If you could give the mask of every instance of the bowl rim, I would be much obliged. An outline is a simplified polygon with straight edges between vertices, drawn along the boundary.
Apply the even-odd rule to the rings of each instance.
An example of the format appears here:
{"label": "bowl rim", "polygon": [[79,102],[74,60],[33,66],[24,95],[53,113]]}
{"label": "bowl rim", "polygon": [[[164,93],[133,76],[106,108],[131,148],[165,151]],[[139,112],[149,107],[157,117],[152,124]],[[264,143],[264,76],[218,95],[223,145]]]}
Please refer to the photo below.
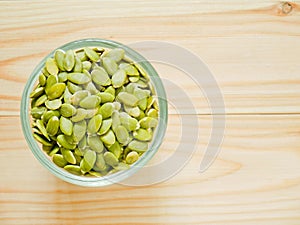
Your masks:
{"label": "bowl rim", "polygon": [[[20,108],[21,123],[24,136],[30,149],[39,162],[48,170],[57,177],[67,182],[81,186],[92,187],[96,187],[105,186],[117,183],[131,176],[143,167],[154,155],[158,150],[163,140],[166,131],[168,119],[168,110],[166,93],[162,82],[154,67],[139,53],[127,46],[118,42],[110,40],[97,38],[88,38],[86,39],[80,39],[65,44],[55,49],[42,59],[35,68],[29,77],[23,90]],[[85,177],[72,174],[55,165],[39,146],[33,136],[31,126],[29,110],[30,100],[29,96],[39,76],[47,58],[52,57],[57,49],[62,49],[66,51],[70,49],[76,49],[86,47],[101,47],[113,49],[114,48],[121,48],[125,50],[127,56],[135,62],[136,62],[146,71],[150,78],[150,80],[154,87],[158,101],[159,109],[159,123],[155,130],[153,140],[157,141],[152,141],[148,149],[137,162],[132,165],[129,169],[101,177]]]}

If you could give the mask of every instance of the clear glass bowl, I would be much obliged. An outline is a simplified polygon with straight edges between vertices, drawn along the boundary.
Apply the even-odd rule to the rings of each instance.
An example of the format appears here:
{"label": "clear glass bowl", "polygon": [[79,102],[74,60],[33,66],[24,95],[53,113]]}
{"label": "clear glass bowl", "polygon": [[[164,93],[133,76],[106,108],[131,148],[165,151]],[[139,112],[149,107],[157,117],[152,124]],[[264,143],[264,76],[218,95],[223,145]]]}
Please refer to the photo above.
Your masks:
{"label": "clear glass bowl", "polygon": [[154,156],[162,142],[163,138],[165,134],[168,116],[166,94],[162,83],[157,73],[150,63],[141,55],[132,49],[122,44],[113,41],[100,39],[82,39],[68,43],[58,48],[66,51],[70,49],[77,49],[85,47],[99,47],[112,49],[115,48],[121,48],[125,50],[127,56],[134,61],[139,63],[148,74],[150,77],[150,81],[153,85],[158,98],[159,112],[159,122],[148,150],[143,154],[137,162],[132,165],[129,169],[101,177],[87,177],[74,175],[55,165],[39,146],[32,134],[30,115],[30,94],[37,82],[40,73],[45,64],[46,59],[53,56],[56,49],[44,58],[36,67],[29,78],[24,89],[21,104],[21,120],[23,132],[26,140],[32,152],[42,165],[52,173],[59,178],[70,183],[82,186],[88,186],[93,187],[104,186],[117,183],[131,176],[144,166],[153,156]]}

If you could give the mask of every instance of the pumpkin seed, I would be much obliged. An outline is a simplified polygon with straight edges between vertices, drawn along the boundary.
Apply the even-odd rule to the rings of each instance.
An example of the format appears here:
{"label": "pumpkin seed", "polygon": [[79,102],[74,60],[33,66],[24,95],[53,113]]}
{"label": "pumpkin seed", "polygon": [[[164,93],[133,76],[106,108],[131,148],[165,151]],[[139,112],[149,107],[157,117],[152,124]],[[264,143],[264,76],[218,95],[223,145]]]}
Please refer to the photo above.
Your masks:
{"label": "pumpkin seed", "polygon": [[120,69],[117,71],[115,71],[117,72],[113,74],[112,79],[111,81],[114,88],[118,88],[122,86],[123,86],[126,80],[127,76],[124,70]]}
{"label": "pumpkin seed", "polygon": [[59,49],[55,51],[54,57],[57,65],[60,71],[65,71],[64,64],[65,52],[62,50]]}
{"label": "pumpkin seed", "polygon": [[101,103],[113,102],[115,97],[112,94],[103,92],[100,92],[96,95],[99,96],[101,99]]}
{"label": "pumpkin seed", "polygon": [[40,96],[44,93],[44,87],[39,87],[37,88],[31,92],[30,97],[31,98],[36,98]]}
{"label": "pumpkin seed", "polygon": [[143,142],[134,140],[132,141],[128,144],[128,148],[131,150],[138,152],[144,152],[146,151],[148,147],[148,143],[147,142]]}
{"label": "pumpkin seed", "polygon": [[110,146],[115,143],[116,139],[114,134],[112,130],[109,130],[108,132],[100,137],[101,141],[108,146]]}
{"label": "pumpkin seed", "polygon": [[87,61],[83,61],[82,64],[82,69],[85,69],[89,71],[90,70],[92,65],[91,62]]}
{"label": "pumpkin seed", "polygon": [[104,149],[103,143],[102,142],[99,137],[100,136],[89,136],[87,139],[88,144],[90,148],[94,151],[98,153],[101,153]]}
{"label": "pumpkin seed", "polygon": [[98,96],[94,95],[90,96],[88,96],[82,100],[79,104],[81,107],[88,109],[92,109],[95,108],[100,104],[101,100],[102,99]]}
{"label": "pumpkin seed", "polygon": [[98,113],[100,113],[101,114],[103,119],[107,119],[107,118],[111,117],[112,114],[114,110],[114,105],[111,103],[106,103],[104,104],[99,108]]}
{"label": "pumpkin seed", "polygon": [[53,161],[57,166],[62,167],[66,166],[68,162],[67,162],[61,154],[54,154],[52,158]]}
{"label": "pumpkin seed", "polygon": [[101,171],[102,169],[102,171],[106,169],[107,168],[104,158],[103,154],[97,154],[97,156],[95,164],[99,169]]}
{"label": "pumpkin seed", "polygon": [[76,72],[81,72],[83,68],[82,62],[81,61],[79,57],[77,56],[75,56],[75,65],[73,71]]}
{"label": "pumpkin seed", "polygon": [[48,121],[46,128],[46,132],[47,131],[49,135],[53,136],[56,135],[59,129],[60,124],[59,119],[57,116],[52,116]]}
{"label": "pumpkin seed", "polygon": [[87,111],[81,108],[77,108],[76,114],[69,119],[73,122],[78,122],[84,120],[87,114]]}
{"label": "pumpkin seed", "polygon": [[120,92],[117,96],[117,100],[124,104],[129,105],[127,106],[132,106],[132,107],[136,106],[138,102],[138,98],[132,94],[130,94],[126,92]]}
{"label": "pumpkin seed", "polygon": [[93,150],[88,150],[84,155],[84,157],[81,162],[80,165],[81,171],[85,173],[91,170],[93,167],[96,161],[96,152],[92,151]]}
{"label": "pumpkin seed", "polygon": [[43,114],[42,119],[45,124],[47,123],[50,118],[54,116],[59,117],[60,117],[60,115],[59,111],[55,110],[56,111],[49,110],[51,111],[47,111]]}
{"label": "pumpkin seed", "polygon": [[66,82],[67,81],[68,73],[66,72],[60,72],[57,77],[58,77],[58,82]]}
{"label": "pumpkin seed", "polygon": [[110,86],[106,88],[104,92],[107,93],[111,94],[111,95],[115,96],[115,89],[111,86]]}
{"label": "pumpkin seed", "polygon": [[104,57],[103,59],[102,57],[102,63],[104,68],[107,72],[109,75],[113,75],[118,69],[118,66],[116,62],[112,59],[108,57]]}
{"label": "pumpkin seed", "polygon": [[111,84],[111,81],[107,73],[102,67],[98,67],[98,68],[93,70],[91,73],[92,79],[96,84],[104,86],[107,86]]}
{"label": "pumpkin seed", "polygon": [[129,139],[129,134],[127,130],[124,126],[118,126],[115,131],[115,133],[116,137],[119,142],[120,143],[124,145],[128,143]]}
{"label": "pumpkin seed", "polygon": [[40,74],[39,77],[39,83],[42,87],[43,86],[46,84],[46,80],[47,80],[45,75],[44,74]]}
{"label": "pumpkin seed", "polygon": [[72,105],[67,103],[63,103],[65,104],[62,104],[60,110],[60,114],[65,117],[70,117],[76,114],[76,108]]}
{"label": "pumpkin seed", "polygon": [[72,104],[76,106],[78,106],[81,101],[82,100],[88,96],[89,96],[89,92],[86,90],[81,90],[76,92],[75,92],[70,99],[71,103]]}
{"label": "pumpkin seed", "polygon": [[125,55],[125,51],[124,50],[119,48],[117,48],[110,50],[105,56],[105,57],[109,57],[110,58],[116,62],[118,62],[122,60]]}
{"label": "pumpkin seed", "polygon": [[55,84],[51,87],[49,88],[48,95],[48,99],[51,100],[61,97],[61,96],[64,92],[66,87],[66,84],[64,83],[57,83]]}
{"label": "pumpkin seed", "polygon": [[74,84],[71,82],[67,82],[67,86],[70,93],[73,94],[77,92],[78,91],[82,90],[82,87],[79,86]]}
{"label": "pumpkin seed", "polygon": [[141,127],[146,129],[149,128],[153,128],[157,126],[158,122],[159,121],[155,118],[151,117],[145,117],[139,121],[139,123]]}
{"label": "pumpkin seed", "polygon": [[36,107],[41,105],[45,103],[47,100],[47,96],[45,95],[43,95],[39,97],[36,101],[34,106],[36,106]]}
{"label": "pumpkin seed", "polygon": [[84,51],[87,56],[91,61],[95,62],[99,60],[100,58],[100,56],[92,49],[87,47],[83,49],[85,50]]}
{"label": "pumpkin seed", "polygon": [[49,100],[45,101],[45,105],[48,109],[53,110],[59,109],[61,107],[62,103],[60,99],[57,99],[53,100]]}
{"label": "pumpkin seed", "polygon": [[66,135],[71,135],[73,131],[73,123],[68,119],[62,116],[60,118],[60,129],[62,132],[63,133]]}
{"label": "pumpkin seed", "polygon": [[57,136],[57,141],[59,145],[67,149],[74,149],[76,148],[76,144],[71,144],[66,140],[66,136],[62,134],[61,134]]}
{"label": "pumpkin seed", "polygon": [[86,133],[86,127],[87,129],[86,121],[84,120],[81,121],[76,123],[74,123],[73,128],[73,133],[74,137],[77,142],[80,142],[85,135]]}
{"label": "pumpkin seed", "polygon": [[46,146],[52,146],[53,144],[45,139],[45,138],[38,134],[34,133],[33,132],[33,136],[37,141]]}
{"label": "pumpkin seed", "polygon": [[152,138],[152,132],[149,131],[145,129],[140,128],[140,129],[137,130],[133,132],[133,137],[138,140],[143,141],[150,141]]}
{"label": "pumpkin seed", "polygon": [[91,78],[86,74],[85,73],[73,72],[74,73],[69,73],[68,76],[68,80],[72,82],[72,83],[79,84],[85,84],[91,81]]}
{"label": "pumpkin seed", "polygon": [[102,121],[102,115],[100,114],[95,115],[93,118],[92,118],[89,120],[87,129],[88,133],[92,134],[98,132],[98,131],[100,128]]}
{"label": "pumpkin seed", "polygon": [[108,150],[114,154],[117,158],[120,158],[122,151],[122,149],[119,143],[116,141],[115,143],[108,148]]}
{"label": "pumpkin seed", "polygon": [[107,164],[111,166],[117,166],[119,162],[115,155],[113,153],[109,152],[105,152],[104,155],[104,159],[106,163]]}
{"label": "pumpkin seed", "polygon": [[32,116],[33,117],[36,119],[41,119],[42,115],[45,113],[46,109],[46,107],[35,107],[33,108],[32,108],[30,113]]}
{"label": "pumpkin seed", "polygon": [[75,175],[81,175],[82,173],[81,174],[81,170],[80,166],[74,165],[67,165],[63,167],[65,168],[64,169],[71,173]]}
{"label": "pumpkin seed", "polygon": [[123,69],[125,71],[127,75],[132,76],[139,76],[139,73],[137,69],[133,65],[126,63],[121,63],[119,66],[119,68]]}
{"label": "pumpkin seed", "polygon": [[129,153],[128,153],[126,157],[126,163],[131,164],[132,164],[138,160],[139,158],[139,154],[137,152],[133,151]]}
{"label": "pumpkin seed", "polygon": [[76,164],[76,159],[72,152],[72,151],[69,150],[64,148],[62,148],[60,149],[64,159],[69,163],[74,164]]}
{"label": "pumpkin seed", "polygon": [[50,141],[50,138],[44,125],[43,121],[38,119],[36,122],[36,125],[37,127],[43,135],[45,137]]}
{"label": "pumpkin seed", "polygon": [[105,119],[107,120],[103,120],[99,131],[98,134],[101,135],[105,134],[110,128],[112,124],[112,119]]}
{"label": "pumpkin seed", "polygon": [[59,70],[57,65],[56,64],[55,60],[52,58],[48,58],[46,61],[46,68],[49,73],[49,74],[57,76],[56,75],[58,74]]}
{"label": "pumpkin seed", "polygon": [[75,64],[75,59],[73,50],[68,50],[65,54],[64,63],[64,67],[66,71],[72,71],[73,68]]}

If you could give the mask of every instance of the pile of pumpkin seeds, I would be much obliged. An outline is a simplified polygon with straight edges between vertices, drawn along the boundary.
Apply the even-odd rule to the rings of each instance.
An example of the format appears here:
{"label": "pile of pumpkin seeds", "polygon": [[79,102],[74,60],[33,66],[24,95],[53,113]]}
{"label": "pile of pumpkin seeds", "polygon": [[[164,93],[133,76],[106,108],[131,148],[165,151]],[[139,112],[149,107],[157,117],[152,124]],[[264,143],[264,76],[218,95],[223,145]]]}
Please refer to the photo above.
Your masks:
{"label": "pile of pumpkin seeds", "polygon": [[64,51],[59,49],[55,52],[54,56],[47,59],[39,77],[38,83],[30,95],[31,102],[32,129],[34,138],[42,145],[42,149],[48,154],[56,165],[73,174],[98,177],[128,169],[131,164],[135,163],[148,148],[153,136],[154,131],[158,123],[158,115],[159,111],[154,89],[149,80],[149,76],[140,65],[132,61],[125,55],[125,51],[119,48],[111,49],[103,49],[86,47],[81,49]]}

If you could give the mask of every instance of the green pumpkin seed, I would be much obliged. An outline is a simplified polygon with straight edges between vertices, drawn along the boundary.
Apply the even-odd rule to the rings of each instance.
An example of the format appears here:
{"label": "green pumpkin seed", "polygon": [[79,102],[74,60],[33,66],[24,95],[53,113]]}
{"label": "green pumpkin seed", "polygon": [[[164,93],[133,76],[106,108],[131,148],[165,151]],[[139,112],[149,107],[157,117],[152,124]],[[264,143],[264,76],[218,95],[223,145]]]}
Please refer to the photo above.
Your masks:
{"label": "green pumpkin seed", "polygon": [[148,113],[147,111],[147,116],[155,118],[159,117],[158,116],[158,111],[157,110],[152,108],[153,109],[149,109]]}
{"label": "green pumpkin seed", "polygon": [[91,78],[86,74],[85,73],[73,72],[74,73],[69,73],[68,76],[68,80],[72,82],[72,83],[79,84],[85,84],[91,81]]}
{"label": "green pumpkin seed", "polygon": [[44,136],[45,137],[50,141],[50,138],[44,125],[43,121],[38,119],[36,122],[36,125],[37,127]]}
{"label": "green pumpkin seed", "polygon": [[52,150],[53,146],[48,146],[42,145],[42,150],[48,154],[50,154],[48,153]]}
{"label": "green pumpkin seed", "polygon": [[82,88],[82,87],[79,86],[74,84],[71,82],[67,82],[67,86],[70,93],[73,94],[83,89]]}
{"label": "green pumpkin seed", "polygon": [[35,107],[36,105],[36,107],[41,105],[45,103],[47,100],[47,96],[45,95],[43,95],[39,97],[36,101],[34,105]]}
{"label": "green pumpkin seed", "polygon": [[63,95],[64,104],[65,103],[71,103],[70,99],[72,96],[72,95],[69,90],[67,86]]}
{"label": "green pumpkin seed", "polygon": [[112,86],[108,86],[110,87],[106,88],[104,92],[107,93],[111,94],[111,95],[115,96],[115,90]]}
{"label": "green pumpkin seed", "polygon": [[46,111],[46,107],[34,107],[33,109],[32,107],[30,114],[31,114],[33,118],[38,119],[40,119],[42,116]]}
{"label": "green pumpkin seed", "polygon": [[46,128],[46,132],[47,131],[49,135],[53,136],[56,135],[59,129],[60,124],[59,119],[57,116],[52,116],[48,121]]}
{"label": "green pumpkin seed", "polygon": [[103,154],[97,154],[97,156],[95,164],[101,172],[102,169],[102,171],[106,169],[107,168],[104,158]]}
{"label": "green pumpkin seed", "polygon": [[112,95],[113,94],[103,92],[99,92],[97,95],[101,98],[101,103],[113,102],[115,97]]}
{"label": "green pumpkin seed", "polygon": [[44,93],[44,87],[39,87],[37,88],[31,92],[30,97],[31,98],[36,98],[40,96]]}
{"label": "green pumpkin seed", "polygon": [[93,150],[88,150],[84,155],[84,157],[80,164],[81,171],[83,171],[85,173],[91,170],[93,167],[96,161],[96,152],[92,151]]}
{"label": "green pumpkin seed", "polygon": [[43,114],[42,119],[45,124],[49,121],[50,118],[54,116],[59,117],[60,117],[60,115],[59,111],[55,110],[56,111],[49,110],[51,111],[47,111]]}
{"label": "green pumpkin seed", "polygon": [[118,66],[116,62],[112,59],[108,57],[104,57],[103,59],[102,57],[102,63],[104,68],[107,72],[109,75],[113,75],[118,69]]}
{"label": "green pumpkin seed", "polygon": [[73,127],[73,131],[74,139],[78,142],[80,142],[83,137],[85,136],[86,132],[86,130],[87,126],[85,120],[82,120],[82,121],[75,123],[74,123]]}
{"label": "green pumpkin seed", "polygon": [[48,58],[46,61],[46,68],[49,73],[49,74],[57,76],[56,75],[58,74],[59,70],[57,65],[56,64],[55,60],[52,58]]}
{"label": "green pumpkin seed", "polygon": [[104,149],[103,143],[102,142],[99,137],[100,136],[89,136],[87,139],[88,144],[90,148],[94,151],[98,153],[101,153]]}
{"label": "green pumpkin seed", "polygon": [[137,85],[134,83],[129,83],[125,88],[127,93],[133,94],[135,89],[137,88]]}
{"label": "green pumpkin seed", "polygon": [[139,81],[140,77],[138,76],[132,76],[128,78],[130,82],[135,83]]}
{"label": "green pumpkin seed", "polygon": [[73,123],[68,119],[62,116],[60,118],[60,129],[62,132],[63,133],[67,135],[71,135],[73,131]]}
{"label": "green pumpkin seed", "polygon": [[45,104],[46,107],[51,110],[55,110],[60,108],[62,104],[62,101],[60,99],[56,99],[54,100],[50,100],[52,101],[48,100],[46,101]]}
{"label": "green pumpkin seed", "polygon": [[118,88],[124,85],[124,84],[126,80],[127,76],[124,70],[120,69],[115,73],[113,74],[112,79],[111,81],[114,88]]}
{"label": "green pumpkin seed", "polygon": [[33,132],[33,136],[37,141],[46,146],[53,146],[53,144],[45,139],[44,137],[38,134],[34,133]]}
{"label": "green pumpkin seed", "polygon": [[96,115],[98,111],[97,107],[96,109],[86,109],[87,114],[86,115],[85,119],[90,119]]}
{"label": "green pumpkin seed", "polygon": [[147,142],[143,142],[134,140],[132,141],[128,144],[128,148],[131,150],[138,152],[145,152],[148,148],[148,144]]}
{"label": "green pumpkin seed", "polygon": [[46,80],[47,80],[45,75],[44,74],[40,74],[39,77],[39,83],[42,87],[43,86],[46,84]]}
{"label": "green pumpkin seed", "polygon": [[112,126],[111,126],[113,131],[115,131],[118,126],[121,125],[121,121],[119,116],[119,112],[115,111],[112,113],[111,120],[112,118]]}
{"label": "green pumpkin seed", "polygon": [[64,63],[64,67],[66,71],[72,71],[73,68],[75,64],[75,59],[73,50],[68,50],[65,54]]}
{"label": "green pumpkin seed", "polygon": [[109,150],[109,151],[113,153],[116,157],[116,158],[120,158],[122,151],[122,149],[119,143],[117,141],[107,149]]}
{"label": "green pumpkin seed", "polygon": [[49,89],[55,84],[57,83],[57,76],[51,75],[49,75],[46,82],[45,89],[46,94],[48,94]]}
{"label": "green pumpkin seed", "polygon": [[79,58],[82,62],[83,61],[89,60],[88,59],[83,49],[78,52],[77,50],[76,54],[78,58],[79,56]]}
{"label": "green pumpkin seed", "polygon": [[78,122],[84,120],[87,114],[86,110],[85,110],[81,108],[77,108],[77,111],[75,115],[70,118],[71,121],[74,122]]}
{"label": "green pumpkin seed", "polygon": [[71,144],[66,140],[66,136],[61,134],[62,135],[58,135],[57,137],[57,141],[59,145],[67,149],[72,149],[72,150],[76,148],[76,144]]}
{"label": "green pumpkin seed", "polygon": [[43,74],[47,77],[50,75],[47,70],[45,66],[42,70],[42,74]]}
{"label": "green pumpkin seed", "polygon": [[54,84],[50,89],[49,87],[48,95],[48,99],[51,100],[61,97],[61,96],[64,92],[66,87],[66,84],[64,83],[58,83]]}
{"label": "green pumpkin seed", "polygon": [[89,71],[90,70],[92,65],[91,62],[87,61],[83,61],[82,64],[82,69],[85,69]]}
{"label": "green pumpkin seed", "polygon": [[153,128],[157,126],[158,122],[159,121],[155,118],[151,117],[145,117],[139,121],[140,127],[147,129],[149,128]]}
{"label": "green pumpkin seed", "polygon": [[99,172],[93,171],[89,171],[88,174],[96,177],[102,177],[102,174]]}
{"label": "green pumpkin seed", "polygon": [[99,67],[95,69],[91,72],[92,79],[96,84],[104,86],[107,86],[111,84],[111,81],[107,73],[102,67]]}
{"label": "green pumpkin seed", "polygon": [[139,73],[137,69],[133,65],[126,63],[121,63],[119,66],[119,68],[123,69],[125,71],[127,75],[132,76],[139,76]]}
{"label": "green pumpkin seed", "polygon": [[115,136],[112,130],[109,130],[107,133],[100,137],[101,140],[105,145],[110,146],[114,144],[116,140]]}
{"label": "green pumpkin seed", "polygon": [[113,102],[112,104],[114,105],[114,109],[118,111],[121,109],[121,104],[118,102]]}
{"label": "green pumpkin seed", "polygon": [[126,145],[128,143],[129,139],[129,134],[127,130],[124,126],[118,126],[115,131],[115,133],[116,137],[120,144],[121,143],[122,145]]}
{"label": "green pumpkin seed", "polygon": [[107,120],[103,120],[99,131],[98,134],[101,135],[105,134],[110,128],[112,124],[112,119],[105,119]]}
{"label": "green pumpkin seed", "polygon": [[133,137],[138,140],[141,141],[150,141],[152,138],[152,132],[149,131],[145,129],[140,128],[140,129],[137,130],[133,132]]}
{"label": "green pumpkin seed", "polygon": [[99,93],[99,91],[95,86],[93,83],[94,82],[90,82],[84,85],[84,89],[88,91],[93,95],[95,95]]}
{"label": "green pumpkin seed", "polygon": [[139,101],[137,97],[132,94],[130,94],[126,92],[120,92],[117,96],[117,100],[124,104],[125,104],[129,106],[133,107],[137,106],[138,101]]}
{"label": "green pumpkin seed", "polygon": [[76,72],[82,72],[83,66],[81,61],[79,57],[77,56],[75,56],[75,65],[73,71]]}
{"label": "green pumpkin seed", "polygon": [[55,51],[54,57],[57,65],[60,71],[64,71],[65,70],[64,65],[65,52],[62,50],[59,49]]}
{"label": "green pumpkin seed", "polygon": [[113,167],[114,169],[118,171],[122,171],[126,170],[130,168],[130,166],[125,163],[121,162],[118,164],[119,165]]}
{"label": "green pumpkin seed", "polygon": [[64,168],[65,170],[75,175],[79,175],[83,174],[81,172],[81,168],[79,166],[75,165],[66,165]]}
{"label": "green pumpkin seed", "polygon": [[121,123],[128,131],[132,131],[136,130],[140,128],[139,122],[135,119],[131,117],[127,114],[129,116],[121,116],[125,114],[121,113],[120,115],[120,119]]}
{"label": "green pumpkin seed", "polygon": [[133,151],[129,153],[128,153],[126,157],[126,163],[131,164],[132,164],[138,160],[139,158],[139,154],[137,152]]}
{"label": "green pumpkin seed", "polygon": [[72,164],[76,164],[76,159],[73,153],[71,153],[73,152],[69,150],[64,148],[61,148],[61,152],[64,158],[67,162]]}
{"label": "green pumpkin seed", "polygon": [[100,59],[100,57],[97,53],[97,51],[96,53],[93,49],[86,47],[85,46],[84,51],[87,56],[91,61],[96,62]]}
{"label": "green pumpkin seed", "polygon": [[124,109],[130,116],[137,117],[140,115],[140,108],[136,106],[137,107],[130,107],[126,105],[124,105]]}
{"label": "green pumpkin seed", "polygon": [[80,141],[79,140],[78,147],[81,152],[85,152],[85,151],[87,148],[87,139],[85,135],[84,135]]}
{"label": "green pumpkin seed", "polygon": [[[74,151],[74,155],[76,158],[76,154],[78,156],[83,156],[86,151],[84,150],[82,150],[78,148],[77,147]],[[76,160],[77,162],[77,159]]]}
{"label": "green pumpkin seed", "polygon": [[78,106],[81,101],[88,96],[89,96],[89,92],[86,90],[81,90],[76,92],[75,92],[70,99],[71,103],[76,106]]}
{"label": "green pumpkin seed", "polygon": [[66,166],[68,162],[66,161],[62,155],[58,154],[54,154],[52,159],[55,164],[60,167],[64,167]]}
{"label": "green pumpkin seed", "polygon": [[115,155],[113,153],[109,152],[105,152],[104,155],[104,159],[106,163],[107,164],[111,166],[117,166],[119,162]]}
{"label": "green pumpkin seed", "polygon": [[97,132],[98,132],[98,131],[100,128],[102,121],[102,115],[98,114],[96,115],[92,118],[89,120],[87,129],[88,133],[93,134]]}
{"label": "green pumpkin seed", "polygon": [[57,77],[58,77],[58,82],[66,82],[67,81],[68,73],[66,72],[60,72]]}
{"label": "green pumpkin seed", "polygon": [[70,117],[76,114],[76,108],[72,105],[67,103],[63,103],[65,104],[62,104],[60,110],[60,114],[65,117]]}
{"label": "green pumpkin seed", "polygon": [[116,62],[118,62],[122,60],[125,54],[125,51],[124,50],[119,48],[117,48],[110,50],[106,55],[105,53],[105,57],[109,57],[110,58]]}
{"label": "green pumpkin seed", "polygon": [[51,157],[53,156],[60,151],[60,148],[57,146],[55,147],[50,151],[48,155]]}
{"label": "green pumpkin seed", "polygon": [[92,109],[95,108],[100,104],[101,100],[102,99],[98,96],[94,95],[90,96],[88,96],[82,100],[79,104],[81,107],[88,109]]}
{"label": "green pumpkin seed", "polygon": [[114,110],[114,105],[111,103],[106,103],[104,104],[99,108],[98,113],[100,113],[101,114],[103,119],[107,119],[107,118],[111,117],[112,114]]}

